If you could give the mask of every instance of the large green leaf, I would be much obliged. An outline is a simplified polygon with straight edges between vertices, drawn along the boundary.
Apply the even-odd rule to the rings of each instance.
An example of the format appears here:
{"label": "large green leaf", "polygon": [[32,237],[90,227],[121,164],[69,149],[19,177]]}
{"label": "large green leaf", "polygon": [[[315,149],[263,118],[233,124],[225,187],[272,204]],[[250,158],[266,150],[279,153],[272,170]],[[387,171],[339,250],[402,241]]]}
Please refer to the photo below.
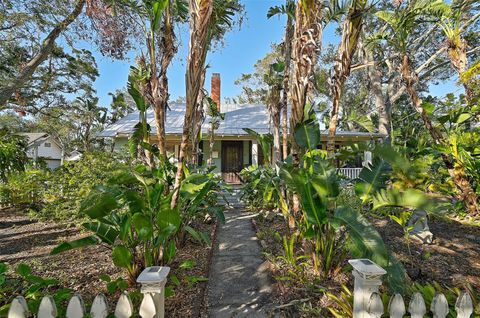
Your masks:
{"label": "large green leaf", "polygon": [[94,190],[81,204],[80,208],[80,212],[85,214],[94,219],[99,219],[104,217],[118,207],[116,198],[112,193],[103,191],[99,192]]}
{"label": "large green leaf", "polygon": [[378,209],[384,207],[402,207],[419,209],[423,209],[428,210],[433,204],[433,200],[421,191],[413,189],[408,189],[404,191],[401,191],[397,189],[383,189],[374,195],[373,200],[373,210]]}
{"label": "large green leaf", "polygon": [[387,270],[387,278],[389,286],[394,292],[401,292],[405,290],[405,271],[403,267],[388,251],[384,243],[382,238],[376,229],[358,211],[345,207],[340,207],[336,209],[334,216],[334,222],[337,226],[341,225],[345,226],[349,235],[349,242],[348,247],[353,257],[360,258],[368,258]]}
{"label": "large green leaf", "polygon": [[122,245],[118,245],[113,249],[112,254],[112,259],[114,264],[119,267],[124,268],[128,268],[132,265],[133,257],[131,253],[128,248]]}
{"label": "large green leaf", "polygon": [[320,142],[320,130],[319,125],[317,120],[308,120],[299,124],[295,128],[294,136],[297,144],[301,147],[305,149],[316,149]]}
{"label": "large green leaf", "polygon": [[113,245],[115,241],[119,234],[118,230],[116,230],[113,226],[100,222],[88,222],[82,224],[83,227],[95,233],[96,236],[101,239],[101,241],[107,244],[112,245]]}
{"label": "large green leaf", "polygon": [[93,235],[91,236],[85,237],[80,239],[69,242],[64,242],[60,244],[52,250],[50,254],[53,255],[69,250],[87,246],[99,244],[101,242],[100,239]]}
{"label": "large green leaf", "polygon": [[372,165],[363,168],[359,174],[358,181],[355,185],[355,191],[357,195],[361,198],[364,203],[371,199],[372,195],[380,189],[386,188],[387,182],[389,177],[388,173],[390,170],[390,165],[385,161],[379,158],[375,158]]}
{"label": "large green leaf", "polygon": [[151,238],[153,234],[153,226],[151,220],[142,214],[140,213],[135,213],[132,218],[132,222],[134,226],[139,239],[143,241],[148,241],[146,240],[152,239]]}
{"label": "large green leaf", "polygon": [[180,227],[181,221],[181,217],[179,212],[178,207],[172,209],[170,206],[171,199],[171,195],[164,199],[161,203],[160,210],[157,214],[157,221],[159,228],[163,231],[169,231],[170,233],[172,227],[176,232]]}
{"label": "large green leaf", "polygon": [[169,0],[156,0],[153,4],[153,17],[152,26],[152,31],[154,32],[159,29],[161,19],[163,11],[164,11],[168,4]]}

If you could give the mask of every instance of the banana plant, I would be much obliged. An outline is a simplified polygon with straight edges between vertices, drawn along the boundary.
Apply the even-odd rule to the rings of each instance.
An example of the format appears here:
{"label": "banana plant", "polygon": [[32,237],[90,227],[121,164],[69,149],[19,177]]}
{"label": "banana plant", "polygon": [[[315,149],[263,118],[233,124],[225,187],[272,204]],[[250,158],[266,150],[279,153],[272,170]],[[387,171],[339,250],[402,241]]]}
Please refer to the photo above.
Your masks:
{"label": "banana plant", "polygon": [[105,186],[96,187],[82,203],[80,210],[89,220],[81,226],[93,234],[77,240],[62,243],[52,250],[51,254],[56,254],[69,250],[91,245],[105,245],[112,249],[112,261],[118,267],[126,269],[129,283],[134,284],[137,276],[142,269],[149,266],[167,264],[173,260],[176,252],[176,247],[174,237],[181,225],[181,217],[178,208],[170,208],[171,194],[165,197],[165,184],[158,182],[156,175],[144,166],[138,166],[132,173],[126,172],[118,176]]}

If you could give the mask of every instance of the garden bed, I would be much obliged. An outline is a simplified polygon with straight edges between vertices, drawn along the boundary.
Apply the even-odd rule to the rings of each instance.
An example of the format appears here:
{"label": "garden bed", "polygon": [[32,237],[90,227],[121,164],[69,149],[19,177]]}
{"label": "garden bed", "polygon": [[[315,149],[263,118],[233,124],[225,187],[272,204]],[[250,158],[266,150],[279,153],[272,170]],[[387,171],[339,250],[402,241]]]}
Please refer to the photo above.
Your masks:
{"label": "garden bed", "polygon": [[[467,225],[451,220],[430,220],[429,225],[435,237],[433,244],[429,245],[424,245],[416,241],[410,240],[410,253],[401,227],[394,222],[387,219],[370,219],[373,224],[381,234],[389,250],[402,262],[413,281],[422,284],[436,282],[443,286],[462,288],[467,281],[475,290],[480,290],[480,227],[473,225]],[[342,283],[347,284],[351,289],[353,282],[348,264],[345,262],[344,272],[333,279],[320,279],[308,288],[292,279],[284,278],[291,275],[291,270],[275,257],[285,255],[281,237],[289,234],[283,216],[271,213],[267,217],[262,213],[254,219],[257,235],[261,241],[264,251],[272,261],[272,274],[276,278],[275,289],[275,299],[282,311],[288,315],[319,316],[331,315],[320,309],[332,305],[331,300],[323,295],[323,290],[338,295]],[[297,252],[301,252],[302,246],[297,242],[296,247]]]}
{"label": "garden bed", "polygon": [[[20,263],[25,263],[31,266],[34,274],[44,277],[55,278],[61,282],[62,287],[70,288],[81,294],[88,305],[97,293],[106,293],[109,299],[112,305],[118,297],[118,292],[112,295],[107,294],[106,283],[100,279],[100,275],[106,274],[115,279],[122,276],[121,271],[112,264],[109,249],[99,246],[92,246],[65,252],[58,255],[49,255],[50,251],[62,241],[77,239],[86,235],[73,225],[49,223],[32,220],[22,211],[11,209],[2,209],[0,213],[0,263],[7,263],[12,267]],[[208,277],[208,262],[211,248],[200,245],[187,239],[186,245],[177,251],[177,257],[171,265],[172,271],[170,276],[175,275],[181,283],[173,288],[173,295],[166,300],[166,316],[175,317],[196,317],[203,308],[203,299],[206,282],[201,282],[203,277]],[[214,224],[200,224],[195,224],[195,228],[213,234]],[[193,268],[179,269],[180,264],[191,260],[195,262]],[[171,279],[168,284],[173,285]]]}

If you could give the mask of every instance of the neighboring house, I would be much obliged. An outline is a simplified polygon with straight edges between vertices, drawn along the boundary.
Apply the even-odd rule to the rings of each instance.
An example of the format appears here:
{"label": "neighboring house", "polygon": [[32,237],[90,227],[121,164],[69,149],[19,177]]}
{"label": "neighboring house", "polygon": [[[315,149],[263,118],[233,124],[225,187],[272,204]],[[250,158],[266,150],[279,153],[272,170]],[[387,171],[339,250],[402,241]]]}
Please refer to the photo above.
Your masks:
{"label": "neighboring house", "polygon": [[62,164],[62,148],[59,142],[54,139],[53,137],[46,133],[20,133],[19,135],[25,136],[28,140],[27,153],[27,157],[35,161],[39,159],[45,161],[49,169],[54,169],[58,167]]}
{"label": "neighboring house", "polygon": [[[225,113],[225,117],[215,132],[215,143],[213,149],[213,157],[216,168],[215,172],[221,173],[225,181],[233,183],[240,183],[239,173],[244,167],[254,164],[259,164],[263,163],[262,152],[256,140],[242,129],[249,128],[262,134],[271,132],[269,116],[265,105],[221,105],[221,111]],[[185,107],[185,103],[169,103],[170,108],[167,112],[165,127],[167,142],[167,151],[171,155],[178,157],[180,143],[182,135]],[[101,138],[112,138],[115,143],[115,149],[119,149],[125,145],[132,134],[139,119],[139,115],[137,111],[128,115],[108,127],[97,136]],[[381,139],[383,135],[376,133],[350,132],[338,131],[335,138],[338,146],[349,142],[370,141]],[[200,146],[202,153],[198,161],[204,163],[208,160],[210,153],[208,138],[208,134],[210,127],[210,121],[207,117],[202,127],[202,140]],[[156,142],[155,122],[153,110],[147,111],[147,120],[152,128],[151,142]],[[217,81],[212,80],[212,96],[218,97],[217,104],[219,106],[219,82],[217,78]],[[359,161],[358,168],[355,173],[358,174],[363,161],[368,161],[371,155],[367,152]],[[328,131],[323,130],[321,133],[325,144]],[[348,177],[356,177],[347,171]]]}
{"label": "neighboring house", "polygon": [[74,150],[63,160],[68,161],[77,161],[81,159],[83,155],[82,153],[76,150]]}

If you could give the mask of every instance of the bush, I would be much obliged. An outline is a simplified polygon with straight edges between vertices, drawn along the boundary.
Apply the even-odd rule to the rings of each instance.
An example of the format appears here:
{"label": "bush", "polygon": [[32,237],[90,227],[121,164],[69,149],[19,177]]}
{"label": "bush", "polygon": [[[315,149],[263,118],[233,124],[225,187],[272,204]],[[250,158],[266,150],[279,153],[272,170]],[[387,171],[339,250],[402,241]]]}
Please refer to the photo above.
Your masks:
{"label": "bush", "polygon": [[114,154],[103,152],[93,152],[84,154],[80,160],[68,162],[54,171],[32,168],[28,168],[23,172],[9,175],[6,183],[0,186],[0,203],[5,205],[26,206],[30,207],[32,216],[41,219],[51,219],[65,221],[72,220],[82,217],[79,213],[80,203],[90,192],[93,187],[104,183],[115,175],[117,171],[128,169],[128,165],[124,163]]}

